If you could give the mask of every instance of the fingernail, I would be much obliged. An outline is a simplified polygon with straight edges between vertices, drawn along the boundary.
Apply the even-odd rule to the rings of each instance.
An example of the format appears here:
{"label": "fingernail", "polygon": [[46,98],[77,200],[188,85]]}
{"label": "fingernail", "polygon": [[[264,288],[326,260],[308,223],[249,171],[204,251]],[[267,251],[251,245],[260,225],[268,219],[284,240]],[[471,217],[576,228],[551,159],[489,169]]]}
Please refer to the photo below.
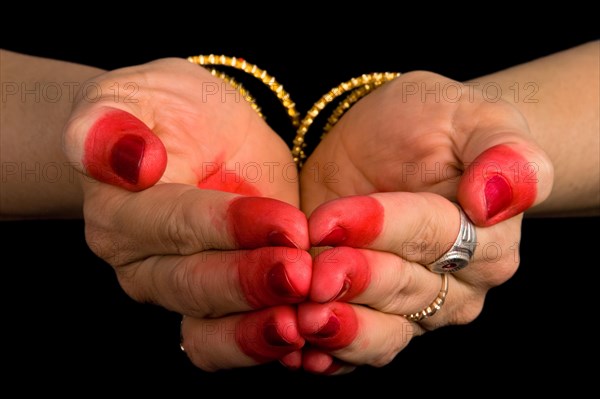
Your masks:
{"label": "fingernail", "polygon": [[336,301],[340,299],[349,291],[351,287],[351,283],[350,279],[346,277],[338,293],[328,300],[327,302],[332,302]]}
{"label": "fingernail", "polygon": [[302,351],[298,350],[290,353],[282,357],[279,361],[283,366],[292,371],[296,371],[300,369],[302,364]]}
{"label": "fingernail", "polygon": [[317,245],[324,246],[334,246],[339,245],[345,241],[348,237],[346,229],[339,226],[336,226],[335,228],[324,237],[323,237]]}
{"label": "fingernail", "polygon": [[298,248],[298,247],[285,233],[277,232],[279,231],[274,231],[269,234],[268,239],[271,245],[274,246],[281,246],[285,247]]}
{"label": "fingernail", "polygon": [[265,340],[269,345],[276,346],[287,346],[292,344],[284,338],[278,331],[276,324],[266,324],[264,327],[263,332]]}
{"label": "fingernail", "polygon": [[508,207],[512,201],[512,191],[511,187],[504,177],[500,175],[496,175],[487,181],[487,182],[484,190],[487,208],[487,218],[490,219]]}
{"label": "fingernail", "polygon": [[332,337],[338,333],[340,329],[340,321],[336,316],[332,314],[328,320],[326,324],[316,331],[313,335],[319,338],[328,338]]}
{"label": "fingernail", "polygon": [[329,367],[322,372],[323,375],[330,375],[334,373],[339,370],[342,366],[342,363],[337,361],[333,360]]}
{"label": "fingernail", "polygon": [[268,285],[273,292],[277,295],[281,297],[290,298],[300,298],[301,296],[294,287],[290,281],[284,265],[285,264],[279,263],[269,271],[267,277]]}
{"label": "fingernail", "polygon": [[129,134],[124,136],[115,143],[111,153],[111,167],[116,174],[131,184],[136,184],[138,183],[141,164],[144,154],[145,148],[145,142],[143,138]]}

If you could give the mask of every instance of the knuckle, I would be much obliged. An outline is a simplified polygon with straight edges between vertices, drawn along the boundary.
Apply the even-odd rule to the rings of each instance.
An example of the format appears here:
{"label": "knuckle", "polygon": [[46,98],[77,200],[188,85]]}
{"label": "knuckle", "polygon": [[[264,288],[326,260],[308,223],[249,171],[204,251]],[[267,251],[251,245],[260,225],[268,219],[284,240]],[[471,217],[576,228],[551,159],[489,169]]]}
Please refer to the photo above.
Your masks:
{"label": "knuckle", "polygon": [[203,341],[201,337],[199,339],[196,335],[188,336],[184,338],[183,345],[186,354],[194,366],[206,372],[216,372],[222,368],[208,356],[206,352],[207,343]]}
{"label": "knuckle", "polygon": [[[393,291],[388,295],[382,296],[380,302],[374,304],[374,308],[381,310],[382,312],[395,314],[401,312],[401,309],[405,309],[407,304],[413,298],[409,295],[406,295],[409,289],[418,285],[415,274],[409,271],[404,262],[400,257],[396,261],[397,267],[394,268],[395,272],[391,279],[394,283]],[[382,281],[377,283],[377,285],[386,283]]]}
{"label": "knuckle", "polygon": [[146,293],[146,289],[138,282],[139,278],[138,279],[139,267],[136,265],[129,265],[116,268],[115,270],[118,282],[125,293],[134,300],[141,303],[145,303],[148,302],[148,297]]}
{"label": "knuckle", "polygon": [[206,283],[203,277],[205,274],[201,273],[193,263],[186,262],[176,267],[174,271],[169,274],[169,284],[179,301],[179,308],[186,314],[192,314],[200,317],[204,317],[216,315],[216,311],[213,307],[211,302],[205,293],[204,287]]}
{"label": "knuckle", "polygon": [[113,235],[105,230],[94,226],[91,224],[86,224],[85,231],[85,237],[87,245],[94,254],[108,263],[113,266],[118,266],[121,262],[119,241],[115,240]]}
{"label": "knuckle", "polygon": [[408,344],[409,338],[402,328],[400,328],[395,330],[393,334],[385,342],[384,346],[382,346],[381,350],[368,364],[374,367],[382,367],[387,365],[392,362],[395,358]]}
{"label": "knuckle", "polygon": [[202,245],[205,241],[201,230],[192,222],[197,219],[197,215],[195,215],[196,207],[184,198],[180,201],[175,201],[174,203],[166,213],[164,223],[166,227],[166,240],[176,249],[179,254],[188,255],[205,249],[206,245]]}
{"label": "knuckle", "polygon": [[482,259],[477,266],[478,276],[477,280],[475,280],[473,285],[480,285],[487,288],[490,288],[498,286],[509,280],[517,272],[519,265],[519,259],[510,259],[505,257],[497,261],[490,259]]}
{"label": "knuckle", "polygon": [[185,217],[183,216],[181,206],[177,204],[170,208],[170,210],[167,214],[165,222],[166,230],[166,235],[168,243],[172,245],[176,249],[179,254],[187,254],[191,237],[189,235],[190,229],[187,227],[188,223]]}
{"label": "knuckle", "polygon": [[452,324],[462,325],[471,323],[478,317],[481,312],[483,308],[485,298],[484,294],[475,294],[475,295],[460,303],[459,306],[455,307],[450,318]]}

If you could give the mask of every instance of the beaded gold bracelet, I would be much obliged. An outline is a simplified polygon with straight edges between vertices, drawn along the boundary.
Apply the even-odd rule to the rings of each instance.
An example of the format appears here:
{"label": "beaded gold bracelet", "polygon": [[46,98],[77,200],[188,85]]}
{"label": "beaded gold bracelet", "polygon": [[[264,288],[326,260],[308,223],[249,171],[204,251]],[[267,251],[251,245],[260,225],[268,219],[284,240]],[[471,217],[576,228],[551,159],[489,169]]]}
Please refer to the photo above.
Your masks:
{"label": "beaded gold bracelet", "polygon": [[300,119],[300,114],[297,110],[295,104],[291,99],[290,95],[276,79],[264,70],[240,58],[212,54],[187,57],[189,62],[205,67],[209,67],[212,75],[224,80],[240,92],[242,96],[260,116],[264,117],[253,96],[237,81],[223,72],[217,70],[213,66],[222,66],[231,67],[245,72],[260,80],[273,91],[287,112],[292,124],[297,130],[291,149],[292,157],[298,168],[301,168],[306,157],[304,150],[306,146],[305,137],[310,127],[321,111],[340,96],[351,91],[337,106],[327,120],[321,138],[330,130],[350,107],[360,99],[381,85],[398,77],[401,73],[389,73],[391,72],[365,74],[342,83],[330,90],[317,101],[307,112],[304,118]]}

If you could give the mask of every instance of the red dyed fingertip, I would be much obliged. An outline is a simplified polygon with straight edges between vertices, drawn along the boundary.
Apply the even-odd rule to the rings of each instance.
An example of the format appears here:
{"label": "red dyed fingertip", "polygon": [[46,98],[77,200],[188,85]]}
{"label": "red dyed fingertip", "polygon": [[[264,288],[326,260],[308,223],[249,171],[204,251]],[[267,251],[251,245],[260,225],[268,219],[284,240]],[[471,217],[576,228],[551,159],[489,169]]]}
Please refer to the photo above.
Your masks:
{"label": "red dyed fingertip", "polygon": [[309,234],[311,243],[316,246],[337,246],[364,247],[374,241],[382,231],[384,219],[384,208],[376,199],[366,196],[352,196],[333,200],[322,205],[313,212],[309,221]]}
{"label": "red dyed fingertip", "polygon": [[290,370],[294,371],[299,370],[302,366],[302,350],[298,350],[288,354],[284,356],[280,359],[280,363],[284,366]]}
{"label": "red dyed fingertip", "polygon": [[312,275],[312,260],[310,255],[305,251],[293,248],[277,247],[267,247],[249,251],[240,258],[238,269],[241,288],[250,306],[256,309],[268,306],[297,303],[302,302],[308,296]]}
{"label": "red dyed fingertip", "polygon": [[303,351],[302,362],[303,369],[308,372],[321,375],[331,375],[338,371],[338,370],[346,364],[334,358],[330,355],[314,348],[308,348]]}
{"label": "red dyed fingertip", "polygon": [[313,274],[310,295],[312,301],[321,303],[337,301],[349,301],[364,291],[369,285],[371,278],[370,268],[367,260],[360,250],[348,247],[337,247],[325,251],[316,256],[313,262]]}
{"label": "red dyed fingertip", "polygon": [[457,195],[459,202],[471,220],[478,226],[490,226],[523,212],[533,205],[537,195],[537,187],[538,181],[537,174],[538,166],[529,161],[513,148],[507,145],[497,145],[485,151],[468,167],[460,181]]}
{"label": "red dyed fingertip", "polygon": [[229,226],[240,248],[257,248],[269,246],[288,246],[307,250],[310,246],[308,238],[308,227],[306,216],[297,208],[287,203],[275,199],[258,197],[237,197],[229,204],[228,214]]}
{"label": "red dyed fingertip", "polygon": [[343,348],[352,343],[356,336],[358,331],[358,319],[351,305],[338,302],[327,304],[305,303],[298,305],[298,316],[299,330],[302,336],[309,342],[316,347],[328,350],[334,350]]}
{"label": "red dyed fingertip", "polygon": [[235,334],[237,344],[244,353],[259,363],[263,363],[274,360],[280,359],[289,354],[300,349],[304,344],[304,339],[299,335],[295,309],[288,306],[279,306],[259,311],[247,313],[241,318],[236,327]]}
{"label": "red dyed fingertip", "polygon": [[96,120],[88,132],[86,140],[83,160],[86,173],[97,180],[133,191],[139,191],[154,185],[162,176],[166,167],[167,161],[166,149],[158,137],[140,120],[128,112],[117,109],[111,109]]}

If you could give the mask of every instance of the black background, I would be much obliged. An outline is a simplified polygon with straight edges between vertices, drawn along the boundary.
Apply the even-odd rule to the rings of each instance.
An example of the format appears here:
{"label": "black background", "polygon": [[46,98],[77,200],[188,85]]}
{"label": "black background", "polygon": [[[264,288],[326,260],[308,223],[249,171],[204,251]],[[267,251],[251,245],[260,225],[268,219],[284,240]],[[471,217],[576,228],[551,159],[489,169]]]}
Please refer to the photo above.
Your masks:
{"label": "black background", "polygon": [[[364,367],[347,376],[327,378],[286,370],[277,364],[208,374],[194,368],[179,350],[179,316],[152,305],[136,304],[120,290],[111,268],[92,254],[84,241],[82,221],[1,222],[4,301],[2,358],[8,382],[25,377],[28,382],[15,384],[22,392],[73,393],[86,397],[101,390],[116,392],[191,392],[201,397],[239,389],[264,396],[272,393],[284,398],[291,393],[346,395],[362,387],[375,396],[390,395],[464,393],[477,396],[525,390],[543,392],[562,387],[578,390],[591,382],[585,360],[595,361],[597,333],[590,323],[596,318],[597,304],[592,299],[597,290],[598,218],[526,219],[523,221],[520,270],[509,282],[490,291],[480,318],[466,326],[446,327],[414,340],[390,365],[379,369]],[[459,80],[473,78],[598,38],[597,21],[585,21],[590,10],[578,9],[555,18],[511,10],[449,14],[401,8],[390,12],[372,5],[350,10],[347,15],[324,16],[317,8],[305,13],[300,23],[287,16],[303,7],[294,3],[289,9],[260,7],[260,20],[231,5],[195,13],[184,8],[159,9],[150,16],[97,4],[96,9],[73,16],[53,9],[7,11],[19,28],[3,25],[0,45],[6,49],[111,69],[161,58],[214,53],[243,57],[272,73],[292,94],[301,112],[306,110],[319,96],[338,83],[365,72],[431,70]],[[274,127],[289,141],[292,133],[271,97],[257,85],[255,93]],[[283,388],[275,389],[273,383],[283,383]]]}

